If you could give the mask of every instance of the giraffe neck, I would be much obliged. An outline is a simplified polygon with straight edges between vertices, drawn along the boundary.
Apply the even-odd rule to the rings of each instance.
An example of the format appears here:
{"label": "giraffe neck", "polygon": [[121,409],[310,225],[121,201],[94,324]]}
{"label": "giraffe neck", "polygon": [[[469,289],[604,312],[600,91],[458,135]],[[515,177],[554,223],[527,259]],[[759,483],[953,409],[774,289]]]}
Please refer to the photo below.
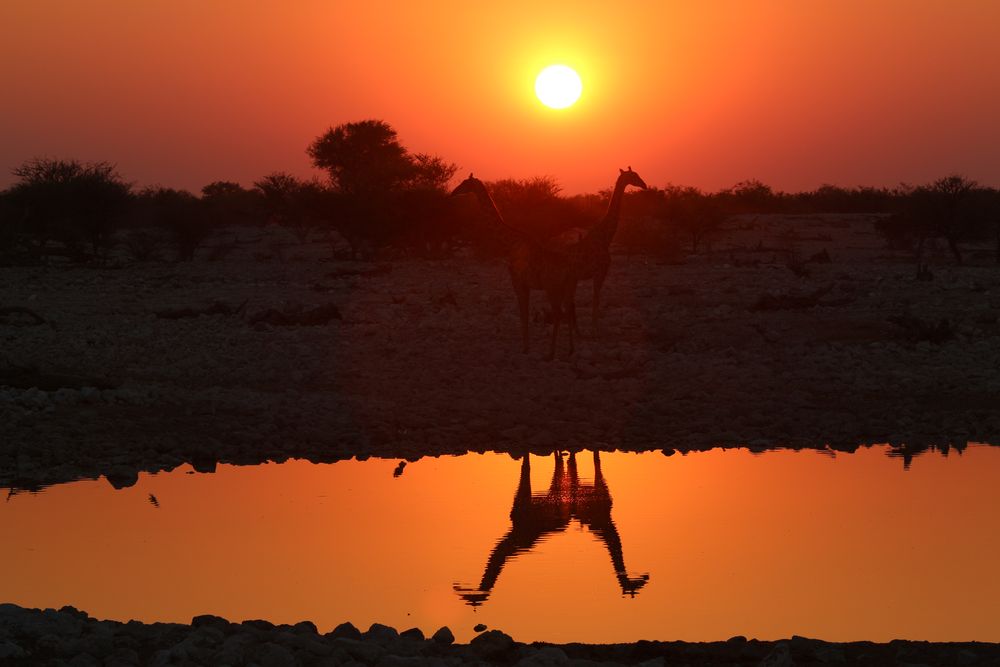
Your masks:
{"label": "giraffe neck", "polygon": [[619,179],[616,183],[605,216],[585,234],[584,241],[594,244],[603,244],[609,247],[615,234],[619,220],[624,192],[626,186],[623,180]]}

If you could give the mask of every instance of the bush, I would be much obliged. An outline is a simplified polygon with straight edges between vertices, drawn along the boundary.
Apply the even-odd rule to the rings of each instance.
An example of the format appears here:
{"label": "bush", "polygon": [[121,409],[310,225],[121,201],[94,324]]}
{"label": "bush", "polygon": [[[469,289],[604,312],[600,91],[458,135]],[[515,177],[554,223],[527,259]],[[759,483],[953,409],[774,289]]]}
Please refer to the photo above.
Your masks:
{"label": "bush", "polygon": [[47,254],[47,245],[53,241],[61,244],[68,257],[84,258],[83,245],[89,243],[91,255],[98,256],[108,249],[112,234],[120,224],[131,195],[131,185],[122,180],[111,164],[103,162],[87,163],[49,159],[36,159],[27,162],[13,171],[18,180],[7,194],[8,204],[18,212],[12,214],[19,219],[19,229],[16,233],[27,237],[33,242],[36,253]]}

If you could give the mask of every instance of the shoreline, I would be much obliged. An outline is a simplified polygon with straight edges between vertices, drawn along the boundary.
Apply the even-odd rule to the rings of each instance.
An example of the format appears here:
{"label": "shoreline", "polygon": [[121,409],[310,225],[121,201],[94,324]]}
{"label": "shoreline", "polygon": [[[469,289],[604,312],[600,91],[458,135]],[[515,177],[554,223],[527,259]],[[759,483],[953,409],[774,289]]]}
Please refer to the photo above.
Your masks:
{"label": "shoreline", "polygon": [[641,640],[623,644],[583,644],[521,643],[498,630],[485,630],[467,644],[456,644],[449,628],[441,628],[428,637],[419,629],[400,630],[376,623],[363,633],[348,622],[323,635],[307,620],[293,625],[276,625],[260,619],[234,623],[212,615],[196,616],[190,624],[122,622],[95,619],[72,607],[45,610],[24,608],[11,604],[0,604],[0,663],[7,665],[66,664],[79,665],[157,665],[180,664],[211,665],[290,665],[319,666],[350,664],[404,665],[517,664],[521,665],[666,664],[764,665],[827,664],[883,665],[890,664],[958,665],[996,664],[1000,659],[1000,643],[976,642],[931,642],[903,640],[884,642],[831,642],[795,636],[787,639],[767,641],[738,637],[712,642],[656,641]]}

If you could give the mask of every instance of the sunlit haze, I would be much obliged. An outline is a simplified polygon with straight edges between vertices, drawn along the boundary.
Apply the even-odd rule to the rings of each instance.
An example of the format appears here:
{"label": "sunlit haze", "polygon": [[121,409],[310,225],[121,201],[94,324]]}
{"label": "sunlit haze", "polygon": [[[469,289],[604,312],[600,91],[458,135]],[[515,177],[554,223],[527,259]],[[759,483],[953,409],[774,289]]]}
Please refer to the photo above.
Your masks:
{"label": "sunlit haze", "polygon": [[[14,0],[0,5],[0,81],[4,101],[0,108],[0,188],[12,183],[10,169],[35,156],[114,161],[129,181],[195,189],[218,178],[250,183],[273,170],[312,175],[304,147],[330,126],[373,117],[389,122],[410,150],[435,154],[487,178],[553,176],[571,193],[609,187],[618,167],[635,163],[652,186],[672,182],[716,189],[752,177],[784,190],[810,189],[824,183],[885,185],[929,180],[956,171],[985,183],[999,184],[1000,44],[995,38],[1000,4],[987,2],[717,2],[703,7],[681,2],[631,3],[627,6],[571,3],[434,3],[256,2]],[[533,81],[542,68],[554,62],[572,63],[587,84],[572,113],[551,113],[535,99]]]}

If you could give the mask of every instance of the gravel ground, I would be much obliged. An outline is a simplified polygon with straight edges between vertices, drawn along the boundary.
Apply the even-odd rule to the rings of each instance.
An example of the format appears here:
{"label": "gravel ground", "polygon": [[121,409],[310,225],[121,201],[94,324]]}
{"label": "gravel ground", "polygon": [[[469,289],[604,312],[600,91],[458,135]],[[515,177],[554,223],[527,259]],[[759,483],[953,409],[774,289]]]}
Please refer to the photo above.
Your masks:
{"label": "gravel ground", "polygon": [[[853,449],[864,443],[892,442],[902,455],[974,441],[1000,443],[1000,268],[981,260],[961,267],[940,262],[930,283],[914,280],[912,265],[884,250],[866,218],[758,218],[716,243],[715,251],[671,264],[617,254],[603,295],[601,329],[596,335],[590,317],[590,283],[581,284],[577,299],[582,337],[572,358],[562,337],[556,361],[544,362],[547,330],[542,295],[533,296],[533,351],[522,355],[514,299],[503,262],[460,257],[444,260],[397,259],[371,264],[332,261],[323,242],[264,257],[255,247],[274,247],[259,232],[225,260],[123,265],[119,268],[41,267],[0,269],[0,307],[26,307],[46,320],[41,325],[22,313],[0,314],[0,393],[0,485],[26,488],[104,474],[116,485],[130,484],[140,470],[156,471],[187,462],[208,470],[218,462],[249,463],[299,457],[321,462],[364,455],[406,458],[487,450],[515,452],[589,448],[686,450],[725,446]],[[41,389],[9,367],[32,367],[50,379]],[[832,262],[788,265],[788,249],[802,261],[825,248]],[[333,313],[340,315],[321,325],[293,324],[296,318]],[[198,317],[178,317],[182,309],[207,310]],[[942,318],[951,337],[936,342]]]}

